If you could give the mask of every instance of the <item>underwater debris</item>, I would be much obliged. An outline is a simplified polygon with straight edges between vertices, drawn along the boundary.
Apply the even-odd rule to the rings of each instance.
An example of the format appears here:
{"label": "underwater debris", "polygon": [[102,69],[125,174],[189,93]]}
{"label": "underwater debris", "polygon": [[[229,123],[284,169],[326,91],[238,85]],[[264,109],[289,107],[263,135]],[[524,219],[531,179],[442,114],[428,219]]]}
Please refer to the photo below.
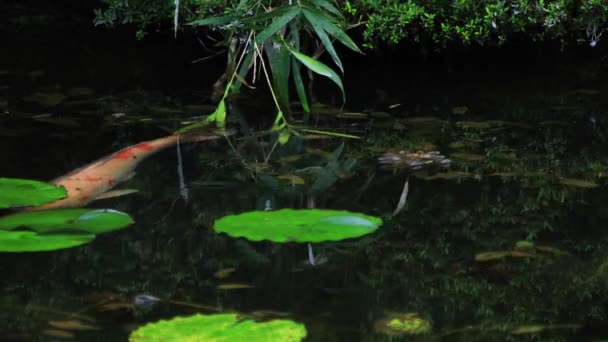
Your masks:
{"label": "underwater debris", "polygon": [[447,158],[438,151],[431,151],[427,152],[423,151],[415,151],[415,152],[404,150],[397,153],[386,153],[378,158],[379,163],[385,165],[389,165],[393,167],[401,167],[410,168],[414,170],[417,170],[429,165],[437,165],[443,167],[447,167],[451,162],[451,160]]}

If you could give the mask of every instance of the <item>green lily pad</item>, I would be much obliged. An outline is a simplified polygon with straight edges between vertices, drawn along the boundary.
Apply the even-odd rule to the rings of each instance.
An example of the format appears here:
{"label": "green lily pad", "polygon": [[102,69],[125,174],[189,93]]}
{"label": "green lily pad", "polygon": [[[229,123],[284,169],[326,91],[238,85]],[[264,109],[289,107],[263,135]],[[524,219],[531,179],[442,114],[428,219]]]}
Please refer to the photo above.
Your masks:
{"label": "green lily pad", "polygon": [[304,324],[285,319],[257,322],[249,319],[239,320],[237,313],[224,314],[205,315],[199,314],[187,317],[180,317],[148,324],[135,330],[130,336],[129,341],[134,342],[144,341],[149,342],[161,341],[166,342],[193,342],[197,341],[234,342],[244,341],[253,342],[294,342],[301,341],[307,334]]}
{"label": "green lily pad", "polygon": [[73,247],[88,243],[94,239],[96,235],[90,234],[68,234],[39,234],[35,232],[27,231],[6,231],[0,230],[0,252],[22,252],[49,251]]}
{"label": "green lily pad", "polygon": [[31,206],[40,205],[66,197],[66,189],[62,186],[57,186],[43,182],[33,180],[9,178],[0,178],[0,208],[6,208],[24,206]]}
{"label": "green lily pad", "polygon": [[225,233],[233,237],[241,237],[254,241],[269,240],[275,242],[312,242],[335,241],[358,237],[372,233],[383,223],[381,218],[345,211],[313,209],[282,209],[275,211],[255,211],[226,216],[215,221],[214,228],[217,233]]}
{"label": "green lily pad", "polygon": [[20,227],[25,227],[40,233],[50,233],[60,231],[82,231],[90,233],[97,234],[124,228],[135,221],[127,214],[117,211],[109,209],[57,209],[52,210],[25,212],[18,213],[2,217],[0,217],[0,230],[11,230]]}

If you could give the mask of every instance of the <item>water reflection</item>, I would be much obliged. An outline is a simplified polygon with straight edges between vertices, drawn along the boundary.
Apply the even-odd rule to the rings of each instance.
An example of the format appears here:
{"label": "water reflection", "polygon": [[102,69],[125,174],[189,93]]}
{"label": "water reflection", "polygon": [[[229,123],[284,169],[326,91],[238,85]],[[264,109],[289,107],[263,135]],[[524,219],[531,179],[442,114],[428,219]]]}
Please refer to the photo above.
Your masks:
{"label": "water reflection", "polygon": [[[394,107],[388,116],[352,109],[346,117],[330,106],[312,116],[317,124],[361,135],[363,140],[297,139],[275,149],[266,161],[276,137],[259,136],[243,128],[231,147],[214,143],[203,150],[195,146],[182,146],[184,179],[190,194],[189,204],[180,199],[176,151],[168,150],[144,162],[127,187],[141,190],[130,197],[104,200],[103,205],[130,213],[137,222],[132,228],[98,237],[93,244],[56,253],[3,255],[2,333],[18,341],[37,336],[98,341],[125,340],[131,330],[146,322],[204,311],[256,313],[264,318],[288,316],[307,325],[310,340],[388,340],[385,334],[423,340],[502,340],[512,338],[562,339],[606,336],[606,242],[608,157],[602,143],[606,130],[599,115],[587,116],[580,99],[596,95],[587,91],[562,96],[564,108],[528,108],[522,99],[519,111],[489,119],[471,103],[465,111],[458,102],[442,113],[411,115],[409,106]],[[0,168],[3,174],[45,179],[125,146],[166,134],[164,127],[176,128],[214,110],[191,94],[164,99],[143,91],[106,95],[80,87],[31,89],[26,96],[8,97],[0,132],[6,162]],[[365,212],[386,218],[384,226],[372,235],[359,239],[315,245],[315,253],[328,261],[310,266],[306,247],[234,239],[211,231],[214,220],[224,215],[265,208],[270,201],[270,208],[331,208]],[[377,162],[379,155],[401,151],[415,167],[383,168]],[[394,329],[422,327],[419,335],[393,333],[376,328],[382,320]],[[157,304],[141,308],[132,297],[149,293]],[[247,97],[239,104],[242,112],[264,106]],[[407,199],[397,213],[406,178],[408,183]]]}

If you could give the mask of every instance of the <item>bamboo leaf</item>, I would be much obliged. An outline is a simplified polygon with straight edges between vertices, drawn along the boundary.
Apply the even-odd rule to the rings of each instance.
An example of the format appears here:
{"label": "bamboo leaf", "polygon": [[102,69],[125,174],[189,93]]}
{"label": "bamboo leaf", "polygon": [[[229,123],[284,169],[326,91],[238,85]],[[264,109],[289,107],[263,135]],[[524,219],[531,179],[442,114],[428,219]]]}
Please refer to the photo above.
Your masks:
{"label": "bamboo leaf", "polygon": [[345,102],[345,94],[342,82],[339,76],[330,68],[326,65],[321,62],[303,54],[293,50],[290,50],[293,56],[297,58],[301,63],[314,72],[320,75],[327,77],[335,83],[340,89],[342,93],[343,102]]}
{"label": "bamboo leaf", "polygon": [[328,33],[334,37],[338,40],[343,44],[352,50],[357,52],[361,52],[360,50],[348,35],[341,29],[323,14],[316,9],[312,8],[303,8],[302,12],[303,12],[307,19],[310,21],[309,17],[314,17],[316,21],[315,25],[319,26]]}
{"label": "bamboo leaf", "polygon": [[292,72],[294,80],[296,91],[301,105],[305,113],[310,113],[310,108],[308,104],[305,87],[303,81],[300,71],[300,63],[296,60],[292,60]]}
{"label": "bamboo leaf", "polygon": [[288,24],[295,17],[299,14],[300,8],[294,5],[292,5],[287,7],[287,11],[279,17],[274,20],[269,26],[258,34],[255,39],[256,43],[260,44],[264,43],[267,39],[273,35]]}
{"label": "bamboo leaf", "polygon": [[227,16],[215,17],[199,19],[191,22],[186,24],[188,25],[197,26],[206,26],[221,25],[229,23],[236,19],[233,16],[229,15]]}
{"label": "bamboo leaf", "polygon": [[258,25],[262,24],[267,20],[273,19],[277,17],[281,16],[287,12],[291,11],[293,7],[297,8],[296,5],[289,5],[291,6],[281,7],[276,9],[269,12],[267,12],[257,16],[244,19],[242,19],[243,24],[244,23],[251,24],[258,24]]}
{"label": "bamboo leaf", "polygon": [[264,45],[265,52],[268,57],[273,81],[273,88],[278,100],[281,111],[285,112],[289,112],[289,88],[288,84],[289,80],[291,58],[290,58],[288,50],[285,45],[277,43],[274,39],[271,41],[267,41]]}
{"label": "bamboo leaf", "polygon": [[342,64],[335,50],[331,41],[328,36],[324,30],[326,23],[323,23],[326,19],[305,8],[301,11],[312,27],[330,55],[335,64],[339,67],[342,72],[344,72]]}
{"label": "bamboo leaf", "polygon": [[324,0],[311,0],[310,2],[320,8],[323,8],[334,14],[339,18],[343,18],[343,16],[342,12],[335,7],[331,2]]}
{"label": "bamboo leaf", "polygon": [[242,63],[238,72],[238,76],[232,86],[233,93],[237,93],[239,90],[242,83],[239,79],[245,79],[251,67],[251,63],[254,55],[254,48],[253,44],[248,44],[247,51],[245,56],[243,59]]}

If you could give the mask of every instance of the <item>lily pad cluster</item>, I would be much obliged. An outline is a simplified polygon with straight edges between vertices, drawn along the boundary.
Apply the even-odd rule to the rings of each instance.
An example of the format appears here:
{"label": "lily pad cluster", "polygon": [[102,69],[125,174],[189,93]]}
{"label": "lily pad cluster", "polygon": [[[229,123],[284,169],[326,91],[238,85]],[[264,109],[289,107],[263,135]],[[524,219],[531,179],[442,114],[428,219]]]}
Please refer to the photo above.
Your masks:
{"label": "lily pad cluster", "polygon": [[233,237],[242,237],[252,241],[268,240],[281,243],[292,242],[304,243],[309,242],[340,241],[346,239],[360,237],[374,232],[382,223],[382,219],[364,214],[345,211],[314,209],[282,209],[275,211],[254,211],[233,215],[225,216],[215,221],[214,230],[219,233],[225,233]]}
{"label": "lily pad cluster", "polygon": [[245,341],[252,342],[298,342],[307,336],[305,325],[290,320],[282,319],[259,322],[249,319],[242,319],[235,313],[206,315],[198,314],[187,317],[179,317],[169,320],[163,320],[145,325],[134,331],[129,338],[130,342],[144,341],[149,342],[161,341],[166,342],[178,341],[183,342],[206,341],[229,342]]}
{"label": "lily pad cluster", "polygon": [[[0,217],[0,252],[19,252],[48,251],[78,246],[92,241],[98,234],[123,228],[133,223],[133,219],[127,214],[109,209],[60,209],[54,210],[22,212]],[[63,198],[66,194],[64,188],[41,182],[31,180],[0,178],[0,208],[8,208],[26,206],[39,205]]]}

